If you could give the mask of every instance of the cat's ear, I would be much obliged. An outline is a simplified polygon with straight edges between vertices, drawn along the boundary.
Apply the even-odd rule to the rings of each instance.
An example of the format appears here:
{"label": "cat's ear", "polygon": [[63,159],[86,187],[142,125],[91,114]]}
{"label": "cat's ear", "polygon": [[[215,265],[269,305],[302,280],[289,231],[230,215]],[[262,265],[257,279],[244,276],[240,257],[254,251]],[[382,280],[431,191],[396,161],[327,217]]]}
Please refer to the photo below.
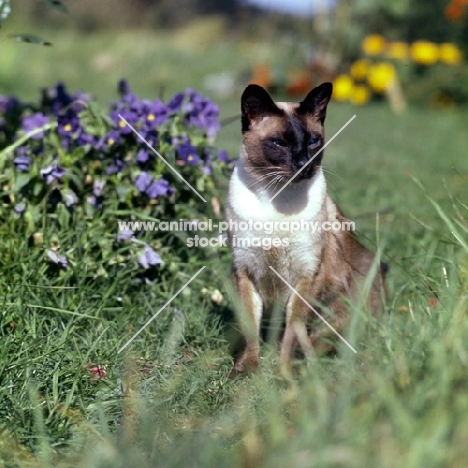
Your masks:
{"label": "cat's ear", "polygon": [[242,124],[242,132],[247,131],[250,127],[250,123],[254,120],[262,118],[269,115],[283,115],[283,111],[278,108],[266,90],[259,85],[251,84],[244,91],[241,98]]}
{"label": "cat's ear", "polygon": [[317,87],[312,90],[300,104],[297,112],[303,114],[310,114],[317,118],[323,125],[326,115],[327,106],[332,94],[333,87],[331,83],[327,82]]}

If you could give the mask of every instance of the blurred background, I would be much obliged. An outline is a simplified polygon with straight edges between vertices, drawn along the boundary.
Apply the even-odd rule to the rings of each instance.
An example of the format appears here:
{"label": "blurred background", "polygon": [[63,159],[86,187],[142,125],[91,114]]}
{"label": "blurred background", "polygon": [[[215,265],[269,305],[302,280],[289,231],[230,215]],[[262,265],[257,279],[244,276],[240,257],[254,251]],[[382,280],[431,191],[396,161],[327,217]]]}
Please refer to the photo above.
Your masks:
{"label": "blurred background", "polygon": [[[197,87],[221,101],[235,96],[248,81],[255,81],[275,91],[300,96],[314,85],[324,80],[336,80],[335,97],[339,100],[363,104],[389,93],[388,88],[400,88],[398,99],[425,105],[452,105],[466,102],[468,98],[467,68],[463,58],[468,49],[468,0],[393,0],[254,0],[99,0],[24,0],[20,2],[13,0],[11,13],[2,25],[0,92],[35,98],[39,87],[51,86],[60,78],[71,88],[81,88],[103,99],[114,97],[117,80],[125,76],[137,92],[149,96],[168,95],[187,87]],[[9,39],[16,34],[34,35],[52,43],[51,47],[21,44]]]}
{"label": "blurred background", "polygon": [[[399,114],[409,106],[450,109],[468,103],[468,66],[464,58],[468,50],[468,0],[336,0],[133,0],[72,0],[11,0],[11,13],[2,23],[0,94],[17,95],[23,100],[38,100],[40,89],[63,81],[71,91],[81,89],[102,102],[115,98],[118,79],[125,78],[140,97],[169,99],[174,93],[191,86],[220,104],[222,122],[227,124],[233,116],[234,125],[224,126],[220,134],[221,143],[231,152],[236,151],[234,135],[238,135],[239,125],[234,118],[239,112],[238,97],[247,83],[254,82],[268,88],[277,99],[298,100],[314,86],[324,81],[334,81],[334,100],[349,107],[382,105]],[[49,46],[41,45],[41,41],[53,44]]]}

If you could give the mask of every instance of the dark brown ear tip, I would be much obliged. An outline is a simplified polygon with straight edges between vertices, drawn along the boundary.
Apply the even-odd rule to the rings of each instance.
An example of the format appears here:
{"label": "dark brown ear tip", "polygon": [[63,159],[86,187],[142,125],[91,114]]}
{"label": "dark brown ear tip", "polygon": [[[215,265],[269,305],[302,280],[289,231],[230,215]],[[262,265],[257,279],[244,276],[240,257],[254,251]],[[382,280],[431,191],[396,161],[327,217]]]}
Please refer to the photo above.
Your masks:
{"label": "dark brown ear tip", "polygon": [[333,91],[333,84],[330,82],[324,82],[326,83],[322,83],[318,88],[325,92],[327,94],[331,95]]}
{"label": "dark brown ear tip", "polygon": [[245,91],[249,90],[260,90],[265,91],[265,89],[261,86],[257,84],[249,84],[245,89]]}
{"label": "dark brown ear tip", "polygon": [[264,88],[259,85],[255,84],[249,84],[245,89],[242,95],[242,99],[248,98],[249,97],[253,95],[257,95],[261,94],[263,95],[267,94],[267,92]]}

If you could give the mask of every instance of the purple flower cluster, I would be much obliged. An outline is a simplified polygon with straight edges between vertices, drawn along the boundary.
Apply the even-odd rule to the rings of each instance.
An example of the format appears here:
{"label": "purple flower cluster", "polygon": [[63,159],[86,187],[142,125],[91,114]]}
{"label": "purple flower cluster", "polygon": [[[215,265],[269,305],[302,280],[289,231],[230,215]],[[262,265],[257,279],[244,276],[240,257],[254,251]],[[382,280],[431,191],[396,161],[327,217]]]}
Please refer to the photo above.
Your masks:
{"label": "purple flower cluster", "polygon": [[[178,93],[165,103],[159,99],[152,101],[138,98],[125,80],[121,80],[118,85],[120,100],[112,103],[108,117],[112,125],[103,135],[89,128],[88,122],[82,118],[82,113],[90,103],[90,96],[82,92],[70,94],[62,82],[54,87],[43,89],[41,104],[35,113],[28,112],[22,118],[20,128],[25,133],[32,132],[29,143],[15,149],[14,166],[19,173],[28,171],[34,158],[44,152],[44,132],[40,130],[50,122],[57,121],[57,132],[63,149],[70,154],[75,148],[84,147],[86,152],[98,151],[108,156],[105,160],[105,170],[107,175],[117,174],[125,170],[132,161],[125,157],[128,153],[129,147],[133,149],[133,160],[142,170],[147,170],[156,157],[148,148],[147,143],[157,148],[161,138],[169,139],[176,150],[179,165],[196,166],[200,164],[205,175],[212,174],[212,156],[206,147],[199,149],[192,141],[187,132],[190,128],[201,129],[208,140],[212,140],[219,128],[219,109],[217,105],[193,89],[188,89],[183,93]],[[164,195],[170,196],[173,192],[164,178],[141,189],[146,180],[143,172],[135,181],[135,185],[140,192],[145,192],[151,198]],[[8,120],[8,114],[21,106],[15,98],[0,97],[0,132]],[[66,172],[60,165],[60,160],[40,170],[41,176],[48,184],[61,178]],[[173,136],[165,126],[169,122],[173,123],[178,118],[181,123],[181,129]],[[219,152],[218,158],[223,161],[225,157],[223,152]],[[89,199],[96,205],[95,195]],[[135,130],[145,141],[136,135]]]}
{"label": "purple flower cluster", "polygon": [[[110,117],[115,127],[99,142],[100,147],[113,147],[130,142],[137,147],[135,155],[135,161],[142,166],[154,159],[154,155],[149,151],[147,143],[157,148],[161,138],[166,136],[167,132],[163,126],[179,114],[184,128],[196,128],[202,130],[208,139],[212,140],[220,128],[219,117],[219,107],[211,101],[192,89],[188,89],[183,93],[178,93],[165,104],[159,99],[153,101],[141,100],[134,94],[126,81],[121,80],[118,87],[121,97],[120,101],[113,102]],[[192,143],[188,134],[183,131],[179,134],[172,137],[172,143],[175,148],[180,159],[180,164],[195,166],[202,163],[205,171],[205,166],[211,163],[211,158],[206,158],[206,152],[201,151]],[[109,169],[113,174],[116,170],[114,162]],[[140,135],[136,135],[135,130]]]}
{"label": "purple flower cluster", "polygon": [[213,138],[221,127],[218,119],[219,115],[219,107],[214,103],[192,89],[187,89],[186,94],[188,97],[188,101],[185,105],[184,110],[185,114],[184,121],[188,126],[195,126],[204,130],[209,138]]}
{"label": "purple flower cluster", "polygon": [[[88,132],[86,126],[80,119],[80,114],[88,105],[92,97],[80,91],[72,95],[68,93],[67,89],[63,83],[59,83],[56,87],[47,88],[43,90],[41,106],[42,111],[53,116],[57,123],[57,132],[60,137],[62,146],[66,151],[71,151],[76,147],[91,145],[96,145],[97,141],[96,137]],[[33,116],[35,120],[32,122],[38,127],[42,123],[41,118],[42,113],[39,112]],[[42,134],[38,135],[37,139],[42,139]]]}
{"label": "purple flower cluster", "polygon": [[[111,103],[110,109],[104,111],[83,92],[69,93],[63,83],[42,90],[42,96],[38,105],[24,104],[12,97],[0,96],[0,150],[26,136],[25,142],[7,156],[7,178],[15,179],[19,173],[28,173],[29,177],[21,176],[20,180],[27,183],[18,195],[12,208],[17,216],[22,216],[34,205],[49,197],[48,209],[61,202],[71,210],[86,203],[86,214],[110,206],[152,206],[165,210],[164,199],[172,199],[180,182],[157,156],[157,150],[172,164],[184,171],[184,176],[204,177],[213,174],[216,159],[222,162],[229,162],[226,151],[216,152],[212,145],[216,132],[220,129],[218,105],[192,89],[175,94],[169,101],[141,99],[134,94],[126,81],[121,80],[118,85],[120,100]],[[137,262],[145,269],[161,264],[162,260],[156,252],[146,245]],[[51,249],[47,254],[49,261],[65,268],[69,267],[66,257]],[[133,232],[120,233],[117,240],[133,240]]]}

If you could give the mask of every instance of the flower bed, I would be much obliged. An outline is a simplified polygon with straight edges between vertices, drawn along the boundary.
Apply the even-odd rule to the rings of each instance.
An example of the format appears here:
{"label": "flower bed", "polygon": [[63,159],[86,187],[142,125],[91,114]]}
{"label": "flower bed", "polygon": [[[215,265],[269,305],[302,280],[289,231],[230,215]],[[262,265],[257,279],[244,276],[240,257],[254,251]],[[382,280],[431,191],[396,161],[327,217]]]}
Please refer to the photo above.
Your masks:
{"label": "flower bed", "polygon": [[[117,240],[117,216],[125,215],[127,219],[173,219],[189,216],[204,205],[196,192],[203,192],[207,199],[216,198],[218,177],[222,177],[227,161],[227,152],[217,150],[213,143],[219,127],[219,106],[192,89],[177,94],[167,101],[139,99],[131,90],[127,82],[122,80],[118,86],[120,99],[111,103],[108,109],[104,109],[83,92],[69,93],[63,84],[43,90],[40,102],[36,104],[26,104],[13,97],[0,97],[0,164],[2,199],[0,210],[3,215],[14,212],[17,219],[26,223],[28,234],[36,235],[34,244],[43,245],[42,234],[37,232],[45,216],[60,223],[62,227],[77,217],[88,222],[100,219]],[[118,236],[120,242],[129,241],[137,246],[131,255],[145,270],[162,262],[161,258],[148,243],[140,240],[132,233]],[[46,258],[64,269],[70,265],[68,255],[73,252],[73,246],[68,246],[68,253],[58,241],[51,241],[53,245],[46,246]],[[111,254],[107,263],[118,261]]]}

